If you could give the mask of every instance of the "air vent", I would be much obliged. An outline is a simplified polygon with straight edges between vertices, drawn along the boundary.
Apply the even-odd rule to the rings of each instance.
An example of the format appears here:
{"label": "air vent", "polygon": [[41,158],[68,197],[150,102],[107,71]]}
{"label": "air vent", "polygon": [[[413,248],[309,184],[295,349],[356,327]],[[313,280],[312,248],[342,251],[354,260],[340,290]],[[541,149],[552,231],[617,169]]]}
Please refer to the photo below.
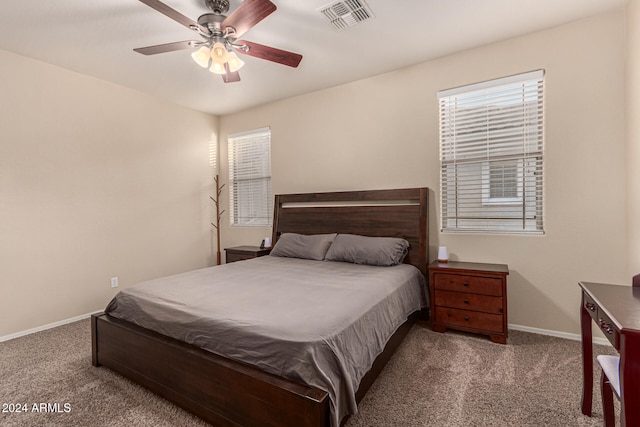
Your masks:
{"label": "air vent", "polygon": [[374,18],[374,16],[369,7],[363,0],[343,0],[345,1],[334,2],[318,9],[330,22],[335,28],[341,30],[355,25],[366,20]]}

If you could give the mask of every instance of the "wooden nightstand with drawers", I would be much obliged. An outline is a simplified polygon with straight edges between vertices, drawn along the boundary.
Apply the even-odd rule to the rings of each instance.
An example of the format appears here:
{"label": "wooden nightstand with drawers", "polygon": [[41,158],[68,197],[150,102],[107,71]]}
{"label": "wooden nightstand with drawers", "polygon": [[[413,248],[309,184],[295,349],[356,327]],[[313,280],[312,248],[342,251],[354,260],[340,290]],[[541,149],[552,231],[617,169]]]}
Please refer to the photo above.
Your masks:
{"label": "wooden nightstand with drawers", "polygon": [[447,263],[434,262],[429,266],[430,284],[430,302],[432,330],[439,332],[445,332],[448,328],[470,332],[489,335],[493,342],[505,344],[508,334],[507,323],[507,276],[509,272],[508,265],[460,262],[451,261]]}
{"label": "wooden nightstand with drawers", "polygon": [[225,248],[226,262],[227,263],[256,258],[270,254],[271,248],[262,249],[257,246],[237,246],[239,247]]}

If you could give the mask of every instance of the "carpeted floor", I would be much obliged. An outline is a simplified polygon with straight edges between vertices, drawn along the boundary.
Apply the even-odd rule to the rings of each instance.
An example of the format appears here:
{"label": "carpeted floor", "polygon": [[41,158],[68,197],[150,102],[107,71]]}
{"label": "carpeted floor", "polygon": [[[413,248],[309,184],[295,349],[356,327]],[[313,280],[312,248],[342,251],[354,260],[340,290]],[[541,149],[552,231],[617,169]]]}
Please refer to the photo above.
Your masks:
{"label": "carpeted floor", "polygon": [[[594,415],[591,419],[580,413],[581,366],[580,342],[512,330],[507,345],[492,344],[486,337],[450,332],[444,334],[434,333],[424,324],[417,324],[412,330],[359,406],[359,412],[347,422],[346,427],[401,426],[602,426],[602,416],[598,389],[594,387]],[[208,426],[204,422],[106,369],[91,366],[89,319],[0,343],[0,426]],[[594,354],[613,353],[613,348],[595,345]]]}

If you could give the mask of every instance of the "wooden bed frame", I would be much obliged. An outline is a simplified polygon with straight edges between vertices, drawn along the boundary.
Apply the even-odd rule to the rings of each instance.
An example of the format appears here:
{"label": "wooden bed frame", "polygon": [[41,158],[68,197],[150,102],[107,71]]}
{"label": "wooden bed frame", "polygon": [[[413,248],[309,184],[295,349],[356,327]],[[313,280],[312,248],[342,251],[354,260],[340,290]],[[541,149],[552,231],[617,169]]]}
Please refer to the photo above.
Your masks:
{"label": "wooden bed frame", "polygon": [[[329,399],[327,392],[269,374],[252,366],[228,359],[119,319],[101,313],[92,316],[92,365],[104,366],[128,378],[210,423],[221,426],[259,426],[324,427],[330,424]],[[280,195],[275,196],[273,235],[274,244],[283,232],[294,232],[303,234],[346,233],[374,236],[402,237],[408,240],[411,246],[405,262],[415,265],[427,278],[428,252],[428,188]],[[355,399],[359,402],[408,332],[418,316],[415,312],[391,338],[359,385]]]}

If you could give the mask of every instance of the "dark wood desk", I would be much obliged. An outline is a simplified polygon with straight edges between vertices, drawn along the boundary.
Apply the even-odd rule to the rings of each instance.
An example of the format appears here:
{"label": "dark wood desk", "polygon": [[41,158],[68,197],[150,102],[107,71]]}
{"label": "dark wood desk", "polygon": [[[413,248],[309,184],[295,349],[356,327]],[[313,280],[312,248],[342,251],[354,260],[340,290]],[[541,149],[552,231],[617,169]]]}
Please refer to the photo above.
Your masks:
{"label": "dark wood desk", "polygon": [[591,319],[593,319],[620,355],[620,382],[622,415],[622,425],[633,426],[640,426],[640,275],[634,277],[633,287],[583,282],[578,283],[582,290],[581,324],[583,361],[583,380],[582,413],[591,417],[592,407],[593,375],[593,356]]}

